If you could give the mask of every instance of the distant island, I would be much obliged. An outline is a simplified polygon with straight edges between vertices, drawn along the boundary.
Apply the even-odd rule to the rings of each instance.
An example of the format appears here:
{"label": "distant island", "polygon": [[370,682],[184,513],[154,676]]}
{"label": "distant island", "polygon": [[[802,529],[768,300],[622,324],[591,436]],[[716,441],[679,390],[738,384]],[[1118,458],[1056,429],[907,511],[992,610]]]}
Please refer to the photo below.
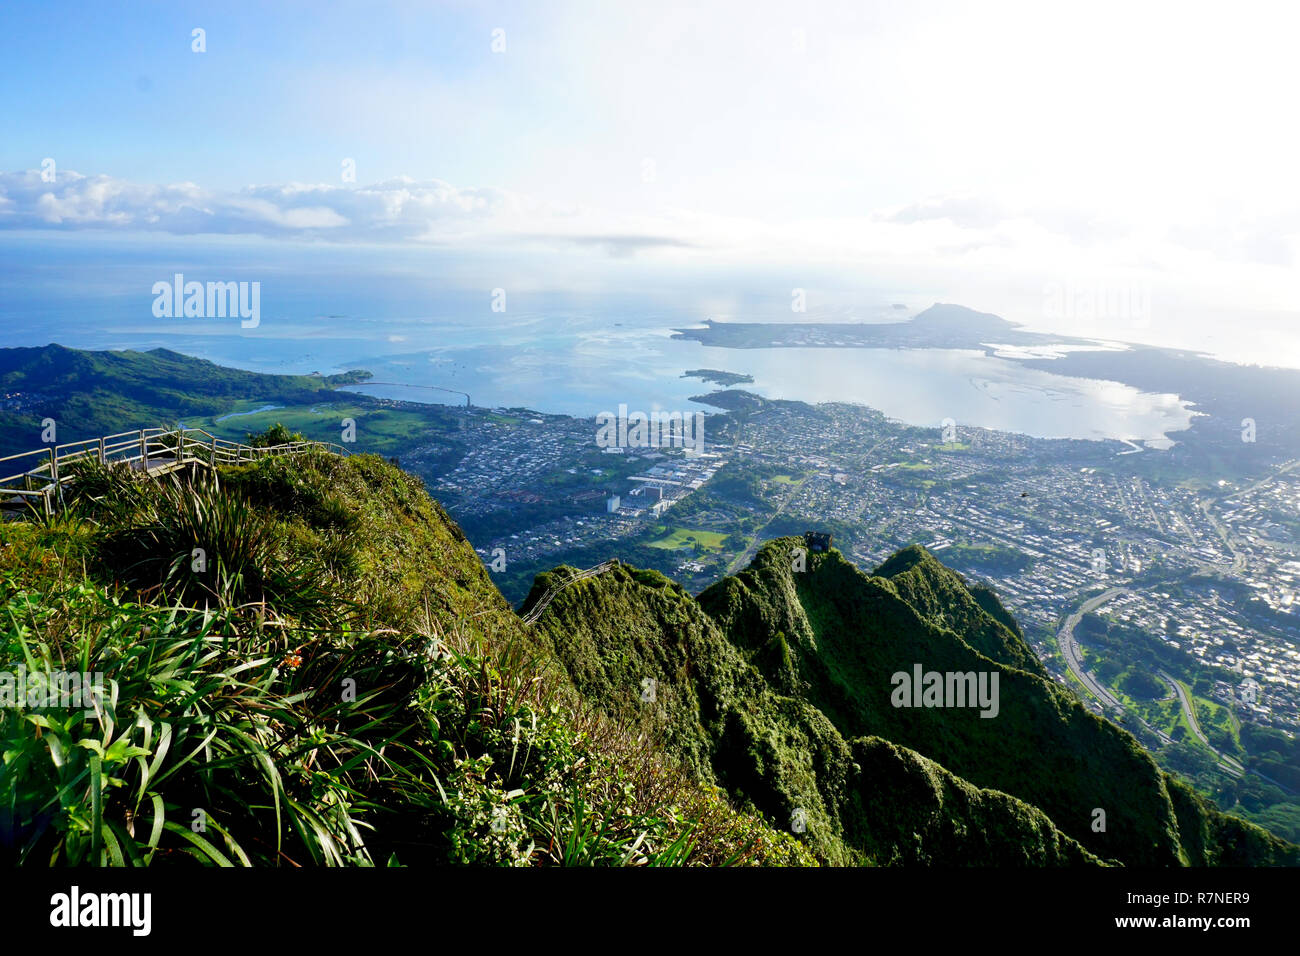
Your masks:
{"label": "distant island", "polygon": [[1087,340],[1063,336],[1047,336],[1022,330],[1014,324],[992,314],[979,312],[957,305],[937,304],[905,322],[886,323],[721,323],[706,318],[704,328],[674,329],[674,338],[694,340],[708,346],[738,348],[805,347],[952,348],[986,349],[990,339],[1004,345],[1032,345],[1047,341],[1070,344],[1086,344]]}
{"label": "distant island", "polygon": [[702,381],[725,387],[729,387],[740,384],[751,384],[754,380],[751,375],[713,369],[698,369],[685,371],[681,377],[686,378],[696,378]]}
{"label": "distant island", "polygon": [[[1121,348],[1096,349],[1097,340],[1029,330],[998,316],[954,304],[938,303],[906,321],[891,323],[815,323],[719,322],[706,318],[702,327],[675,330],[674,338],[696,341],[705,346],[738,349],[798,348],[960,349],[982,351],[986,356],[1066,377],[1119,382],[1145,392],[1176,394],[1193,403],[1199,414],[1188,431],[1181,433],[1176,457],[1207,453],[1240,455],[1243,448],[1242,429],[1246,420],[1269,423],[1268,446],[1278,449],[1300,448],[1300,369],[1236,365],[1195,351],[1128,343]],[[1042,347],[1052,347],[1058,354],[1043,354]],[[1028,348],[1019,355],[1007,349]]]}

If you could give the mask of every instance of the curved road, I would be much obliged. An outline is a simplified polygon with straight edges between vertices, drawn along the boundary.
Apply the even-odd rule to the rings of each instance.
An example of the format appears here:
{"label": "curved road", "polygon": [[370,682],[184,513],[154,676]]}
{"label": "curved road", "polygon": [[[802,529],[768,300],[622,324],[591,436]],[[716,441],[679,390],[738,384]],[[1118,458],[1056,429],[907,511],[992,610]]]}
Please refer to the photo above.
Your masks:
{"label": "curved road", "polygon": [[[1083,615],[1103,605],[1121,594],[1132,593],[1128,588],[1114,587],[1086,601],[1066,619],[1058,633],[1058,644],[1070,670],[1085,688],[1097,698],[1120,713],[1125,713],[1125,707],[1114,695],[1085,671],[1073,637],[1073,632]],[[1146,723],[1137,714],[1133,714],[1140,724],[1164,744],[1168,744],[1173,741],[1168,735]]]}
{"label": "curved road", "polygon": [[1087,673],[1078,652],[1078,646],[1073,638],[1073,631],[1085,614],[1092,611],[1113,599],[1121,594],[1130,593],[1127,588],[1117,587],[1108,590],[1086,601],[1072,614],[1066,619],[1058,633],[1058,645],[1070,671],[1090,693],[1109,706],[1123,711],[1123,704]]}
{"label": "curved road", "polygon": [[1198,740],[1209,749],[1214,750],[1206,736],[1202,731],[1196,718],[1194,709],[1181,683],[1162,669],[1159,674],[1173,689],[1177,696],[1184,714],[1193,733]]}
{"label": "curved road", "polygon": [[[1131,593],[1128,588],[1115,587],[1084,602],[1079,609],[1067,618],[1058,634],[1058,644],[1070,670],[1090,693],[1122,713],[1126,709],[1113,695],[1085,672],[1073,638],[1073,630],[1084,614],[1096,609],[1122,593]],[[1247,772],[1254,774],[1288,792],[1292,790],[1256,770],[1247,771],[1237,760],[1218,751],[1210,745],[1197,720],[1192,702],[1179,682],[1163,671],[1159,671],[1159,676],[1173,687],[1189,725],[1198,740],[1215,754],[1221,768],[1234,776],[1241,776]],[[1151,726],[1134,714],[1138,721],[1164,744],[1172,743],[1172,738]]]}
{"label": "curved road", "polygon": [[1165,671],[1158,671],[1161,678],[1172,687],[1178,698],[1184,715],[1196,739],[1213,753],[1225,770],[1239,777],[1244,772],[1244,768],[1234,759],[1218,751],[1212,746],[1200,727],[1191,701],[1181,683]]}

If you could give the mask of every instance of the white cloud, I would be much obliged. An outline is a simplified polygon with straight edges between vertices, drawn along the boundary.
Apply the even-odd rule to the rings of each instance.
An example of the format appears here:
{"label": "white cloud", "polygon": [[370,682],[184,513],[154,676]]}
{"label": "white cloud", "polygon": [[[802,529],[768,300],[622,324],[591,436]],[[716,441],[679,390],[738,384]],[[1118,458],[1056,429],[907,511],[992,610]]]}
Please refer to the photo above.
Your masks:
{"label": "white cloud", "polygon": [[618,222],[568,205],[537,201],[494,187],[459,187],[440,180],[418,181],[404,176],[368,185],[287,184],[250,186],[238,191],[217,191],[189,183],[161,185],[138,184],[103,175],[89,176],[61,169],[54,184],[43,181],[38,170],[0,174],[0,229],[159,231],[181,235],[224,234],[350,242],[414,241],[435,243],[502,240],[596,249],[618,258],[646,250],[685,248],[694,245],[671,231],[679,222],[643,222],[650,232],[629,231],[630,218]]}
{"label": "white cloud", "polygon": [[403,178],[360,187],[296,184],[253,186],[234,192],[220,192],[189,183],[158,185],[134,183],[104,175],[89,176],[61,169],[53,183],[42,181],[39,171],[0,174],[0,229],[122,229],[160,231],[182,234],[232,234],[349,240],[437,239],[441,232],[453,233],[470,225],[509,217],[518,204],[504,191],[486,188],[459,188],[437,180],[419,182]]}
{"label": "white cloud", "polygon": [[674,262],[743,264],[794,272],[822,269],[970,291],[974,302],[995,286],[1040,301],[1044,282],[1145,283],[1208,305],[1291,309],[1300,296],[1300,207],[1279,206],[1263,214],[1237,208],[1201,210],[1191,205],[1159,224],[1061,196],[1050,202],[1010,198],[995,191],[966,190],[874,209],[848,209],[837,215],[783,217],[765,206],[766,193],[753,197],[753,214],[742,216],[663,204],[652,210],[615,209],[544,200],[491,186],[458,186],[440,180],[399,177],[367,185],[279,184],[222,192],[186,182],[156,186],[60,169],[55,183],[47,183],[33,170],[0,175],[0,229],[150,231],[184,235],[220,234],[347,242],[409,242],[526,251],[548,249],[571,255],[646,256]]}

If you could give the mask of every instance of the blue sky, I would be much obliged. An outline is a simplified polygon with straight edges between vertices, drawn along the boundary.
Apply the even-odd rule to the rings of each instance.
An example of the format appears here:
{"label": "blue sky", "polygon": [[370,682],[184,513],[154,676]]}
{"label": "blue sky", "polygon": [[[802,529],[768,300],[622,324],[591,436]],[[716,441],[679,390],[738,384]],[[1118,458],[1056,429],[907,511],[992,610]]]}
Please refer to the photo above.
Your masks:
{"label": "blue sky", "polygon": [[[1026,321],[1063,321],[1043,314],[1048,285],[1139,292],[1165,314],[1135,330],[1121,323],[1098,333],[1132,338],[1185,324],[1188,308],[1249,310],[1294,323],[1300,318],[1300,129],[1291,119],[1300,66],[1291,48],[1300,13],[1283,3],[1118,2],[1075,5],[1003,0],[654,3],[235,2],[7,3],[0,10],[0,231],[249,235],[277,241],[405,243],[563,253],[598,268],[613,258],[703,270],[716,262],[763,271],[834,270],[884,286],[921,287]],[[205,30],[206,53],[191,52],[192,29]],[[59,171],[52,184],[39,175],[47,157]],[[342,178],[343,160],[355,161],[355,183]],[[491,48],[498,28],[506,49]]]}
{"label": "blue sky", "polygon": [[[32,166],[32,156],[57,156],[67,168],[153,182],[191,180],[216,188],[256,183],[337,179],[340,156],[353,156],[372,181],[400,175],[471,183],[502,178],[504,170],[493,163],[494,152],[450,134],[447,116],[405,110],[389,101],[376,116],[374,102],[396,92],[392,80],[428,91],[474,88],[480,96],[499,88],[499,113],[479,130],[513,127],[529,109],[526,44],[533,15],[526,6],[497,15],[498,4],[411,4],[386,8],[374,3],[236,3],[165,2],[5,4],[0,10],[0,52],[7,66],[0,79],[6,122],[0,157],[6,170]],[[490,31],[503,23],[518,35],[516,56],[490,56]],[[191,30],[206,30],[206,53],[191,52]]]}

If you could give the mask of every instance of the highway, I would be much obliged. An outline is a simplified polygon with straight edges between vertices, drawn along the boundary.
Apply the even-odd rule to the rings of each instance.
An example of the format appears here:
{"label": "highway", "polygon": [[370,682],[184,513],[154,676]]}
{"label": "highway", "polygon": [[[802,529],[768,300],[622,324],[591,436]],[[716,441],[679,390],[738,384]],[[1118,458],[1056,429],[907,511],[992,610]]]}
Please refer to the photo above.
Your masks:
{"label": "highway", "polygon": [[1210,744],[1208,739],[1199,726],[1193,706],[1181,684],[1165,671],[1161,670],[1159,674],[1172,688],[1177,696],[1184,714],[1193,733],[1201,743],[1212,750],[1215,750]]}
{"label": "highway", "polygon": [[[1095,610],[1121,594],[1133,593],[1126,588],[1116,587],[1108,590],[1088,600],[1075,612],[1067,618],[1058,634],[1058,644],[1070,670],[1086,689],[1098,699],[1122,713],[1125,709],[1122,703],[1110,692],[1085,672],[1072,632],[1084,614]],[[1163,670],[1158,673],[1175,693],[1195,737],[1214,754],[1223,768],[1238,777],[1244,770],[1238,762],[1217,751],[1200,728],[1191,701],[1180,683]],[[1171,743],[1172,738],[1138,718],[1145,728],[1156,735],[1164,745]]]}
{"label": "highway", "polygon": [[1058,633],[1058,645],[1069,669],[1088,691],[1107,705],[1123,711],[1123,705],[1105,688],[1087,674],[1073,637],[1073,631],[1084,615],[1098,608],[1121,594],[1130,593],[1127,588],[1117,587],[1108,590],[1084,602],[1079,609],[1067,618]]}
{"label": "highway", "polygon": [[1162,669],[1158,673],[1163,680],[1170,685],[1177,696],[1183,712],[1192,731],[1197,740],[1214,753],[1218,759],[1223,769],[1235,776],[1239,776],[1244,772],[1244,768],[1234,759],[1216,750],[1211,744],[1199,725],[1193,704],[1179,681]]}
{"label": "highway", "polygon": [[[1114,587],[1084,602],[1079,609],[1067,618],[1058,634],[1058,644],[1071,672],[1092,695],[1121,714],[1125,712],[1124,706],[1112,693],[1086,673],[1073,636],[1073,631],[1083,616],[1122,594],[1132,593],[1128,588]],[[1154,735],[1165,745],[1173,741],[1167,734],[1149,725],[1136,714],[1132,716],[1148,731]]]}

